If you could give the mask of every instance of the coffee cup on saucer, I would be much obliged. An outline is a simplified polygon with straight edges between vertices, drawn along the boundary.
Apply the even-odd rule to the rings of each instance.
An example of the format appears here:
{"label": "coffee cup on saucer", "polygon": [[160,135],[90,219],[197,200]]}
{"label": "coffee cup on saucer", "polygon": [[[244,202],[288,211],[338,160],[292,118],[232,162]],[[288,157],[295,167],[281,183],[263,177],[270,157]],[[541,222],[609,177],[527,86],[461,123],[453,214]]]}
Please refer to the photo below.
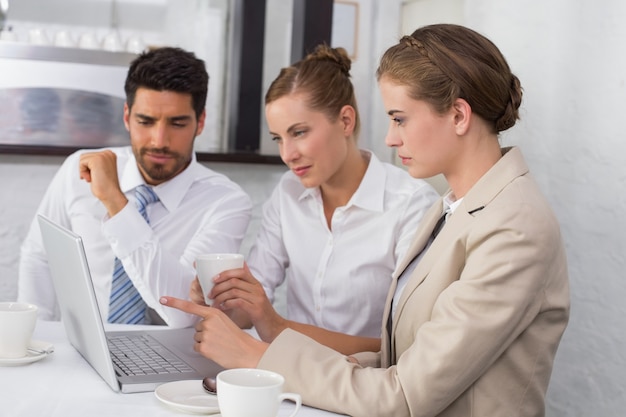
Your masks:
{"label": "coffee cup on saucer", "polygon": [[295,416],[301,408],[301,395],[294,393],[283,393],[284,377],[277,373],[266,370],[250,368],[238,368],[221,371],[217,376],[217,399],[221,417],[246,417],[250,416],[261,417],[273,417],[277,416],[281,401],[292,400],[296,404],[289,417]]}
{"label": "coffee cup on saucer", "polygon": [[19,302],[0,302],[0,358],[7,359],[21,358],[26,356],[33,332],[36,324],[37,316],[37,308],[34,304]]}

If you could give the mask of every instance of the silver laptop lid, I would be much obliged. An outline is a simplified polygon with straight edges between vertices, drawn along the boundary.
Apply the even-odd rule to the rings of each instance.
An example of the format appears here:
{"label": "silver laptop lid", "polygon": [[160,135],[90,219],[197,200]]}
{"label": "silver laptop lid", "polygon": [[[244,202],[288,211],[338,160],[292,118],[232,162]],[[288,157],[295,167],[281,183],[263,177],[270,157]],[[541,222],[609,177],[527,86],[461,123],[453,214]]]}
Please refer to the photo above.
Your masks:
{"label": "silver laptop lid", "polygon": [[66,229],[59,226],[39,213],[38,220],[45,249],[63,321],[69,341],[115,392],[120,390],[109,351],[104,329],[92,283],[88,265],[81,237]]}
{"label": "silver laptop lid", "polygon": [[[193,349],[194,328],[160,328],[152,330],[126,330],[119,332],[109,332],[105,330],[98,306],[81,237],[39,214],[38,219],[52,277],[66,332],[71,343],[114,391],[129,392],[142,392],[154,390],[160,383],[184,379],[201,379],[206,376],[215,376],[223,368],[214,362],[207,359]],[[169,357],[176,362],[181,361],[190,368],[183,372],[172,372],[137,375],[125,375],[121,369],[117,371],[108,344],[108,337],[121,334],[128,336],[146,336],[157,342],[163,357]],[[141,353],[138,349],[135,353]]]}

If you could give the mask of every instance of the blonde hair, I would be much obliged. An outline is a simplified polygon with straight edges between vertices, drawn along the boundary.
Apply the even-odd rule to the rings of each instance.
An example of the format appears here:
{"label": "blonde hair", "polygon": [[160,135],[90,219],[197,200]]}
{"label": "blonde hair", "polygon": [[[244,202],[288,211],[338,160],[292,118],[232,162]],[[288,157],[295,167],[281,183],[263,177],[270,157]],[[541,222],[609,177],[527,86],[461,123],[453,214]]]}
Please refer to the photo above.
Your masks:
{"label": "blonde hair", "polygon": [[295,93],[304,93],[306,97],[306,104],[312,110],[322,112],[332,121],[336,121],[343,106],[350,105],[355,109],[355,121],[354,136],[358,137],[360,129],[360,120],[353,85],[350,79],[351,60],[343,48],[332,48],[327,45],[323,44],[317,46],[315,50],[300,61],[288,67],[283,68],[270,86],[265,96],[266,105],[284,96]]}
{"label": "blonde hair", "polygon": [[409,95],[414,99],[427,101],[440,113],[446,112],[457,98],[465,99],[471,107],[473,112],[491,124],[493,130],[497,133],[513,126],[519,118],[519,109],[522,98],[522,90],[519,79],[512,73],[505,59],[499,50],[490,40],[476,32],[463,26],[448,24],[437,24],[420,28],[408,36],[402,37],[398,44],[388,49],[381,59],[377,72],[377,79],[385,78],[395,83],[409,87]]}

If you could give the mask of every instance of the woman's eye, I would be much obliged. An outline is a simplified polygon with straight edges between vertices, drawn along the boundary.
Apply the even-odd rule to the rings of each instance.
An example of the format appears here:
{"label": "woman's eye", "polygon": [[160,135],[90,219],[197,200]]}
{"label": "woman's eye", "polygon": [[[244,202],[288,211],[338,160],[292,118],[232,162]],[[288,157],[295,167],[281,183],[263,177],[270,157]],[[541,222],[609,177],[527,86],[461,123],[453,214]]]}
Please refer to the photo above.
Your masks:
{"label": "woman's eye", "polygon": [[395,124],[399,126],[400,125],[402,124],[403,120],[399,118],[395,117],[393,117],[392,120]]}
{"label": "woman's eye", "polygon": [[294,132],[294,137],[298,137],[303,136],[306,132],[306,130],[298,130]]}
{"label": "woman's eye", "polygon": [[270,139],[275,142],[280,142],[281,140],[282,139],[278,136],[274,136]]}

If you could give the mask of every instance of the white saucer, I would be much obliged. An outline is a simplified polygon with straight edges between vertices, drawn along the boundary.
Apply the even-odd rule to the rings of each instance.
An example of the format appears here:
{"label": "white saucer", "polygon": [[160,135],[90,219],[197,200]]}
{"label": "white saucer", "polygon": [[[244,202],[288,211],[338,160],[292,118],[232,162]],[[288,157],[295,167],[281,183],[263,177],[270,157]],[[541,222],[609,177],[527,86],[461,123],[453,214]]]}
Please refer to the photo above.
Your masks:
{"label": "white saucer", "polygon": [[17,366],[27,364],[38,361],[46,357],[54,351],[54,347],[49,343],[40,341],[32,340],[29,346],[31,348],[43,351],[42,353],[35,353],[31,351],[28,351],[26,356],[19,358],[4,358],[0,357],[0,366]]}
{"label": "white saucer", "polygon": [[206,393],[202,387],[202,380],[182,380],[163,384],[157,387],[155,391],[155,395],[159,400],[173,408],[183,411],[196,414],[214,414],[219,412],[217,396]]}

